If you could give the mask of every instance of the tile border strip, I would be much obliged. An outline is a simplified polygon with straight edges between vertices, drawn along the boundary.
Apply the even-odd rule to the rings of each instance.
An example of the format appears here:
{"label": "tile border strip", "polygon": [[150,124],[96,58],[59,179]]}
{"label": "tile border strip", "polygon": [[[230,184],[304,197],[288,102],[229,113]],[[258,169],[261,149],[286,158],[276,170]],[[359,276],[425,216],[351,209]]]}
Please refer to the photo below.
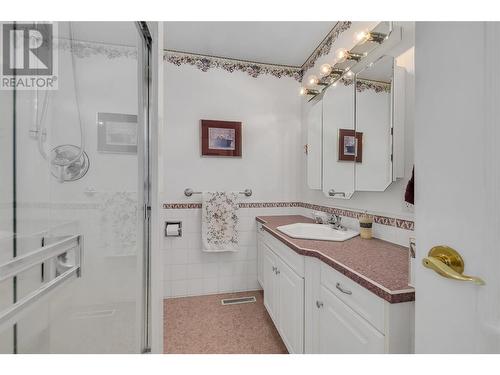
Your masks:
{"label": "tile border strip", "polygon": [[[250,202],[246,203],[244,202],[239,204],[240,208],[269,208],[292,207],[299,207],[338,215],[357,219],[363,212],[354,210],[339,208],[325,206],[302,202]],[[407,230],[414,231],[414,221],[392,217],[377,215],[373,215],[375,224],[391,226]],[[162,206],[163,209],[202,209],[202,203],[164,203]]]}

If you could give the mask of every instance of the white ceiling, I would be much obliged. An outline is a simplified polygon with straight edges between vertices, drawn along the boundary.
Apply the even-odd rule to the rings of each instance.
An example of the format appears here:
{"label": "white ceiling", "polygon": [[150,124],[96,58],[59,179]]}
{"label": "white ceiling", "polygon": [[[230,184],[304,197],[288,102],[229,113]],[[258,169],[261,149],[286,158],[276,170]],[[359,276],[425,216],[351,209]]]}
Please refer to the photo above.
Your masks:
{"label": "white ceiling", "polygon": [[333,27],[337,21],[329,22],[165,22],[165,49],[201,54],[266,63],[296,66],[301,66]]}
{"label": "white ceiling", "polygon": [[[133,46],[137,46],[139,42],[139,33],[135,22],[110,21],[104,22],[84,21],[86,22],[71,22],[74,39],[80,41],[102,43],[116,45]],[[58,22],[58,36],[61,38],[69,38],[69,22]]]}

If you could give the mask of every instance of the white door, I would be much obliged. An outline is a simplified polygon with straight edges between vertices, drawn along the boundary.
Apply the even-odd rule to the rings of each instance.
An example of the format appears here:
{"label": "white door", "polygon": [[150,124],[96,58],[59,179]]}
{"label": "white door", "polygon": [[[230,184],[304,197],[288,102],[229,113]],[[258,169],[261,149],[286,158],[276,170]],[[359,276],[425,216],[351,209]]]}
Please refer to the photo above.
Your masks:
{"label": "white door", "polygon": [[278,321],[278,317],[276,313],[276,300],[278,296],[277,290],[276,273],[276,262],[277,258],[275,254],[264,244],[263,253],[263,273],[264,281],[264,304],[269,314],[276,324]]}
{"label": "white door", "polygon": [[384,336],[325,287],[321,285],[319,307],[320,311],[319,316],[319,354],[379,354],[384,353]]}
{"label": "white door", "polygon": [[[415,65],[416,75],[415,148],[416,220],[417,251],[415,273],[416,299],[416,335],[415,348],[417,353],[461,353],[500,352],[499,285],[499,249],[500,135],[500,24],[472,22],[416,23]],[[470,282],[446,278],[423,266],[422,261],[430,249],[437,245],[450,246],[462,255],[465,265],[464,274],[481,277],[486,283],[483,287]]]}
{"label": "white door", "polygon": [[293,270],[278,258],[278,268],[277,272],[279,287],[278,303],[279,329],[283,340],[288,348],[290,353],[294,354],[303,353],[304,331],[304,279],[296,274]]}

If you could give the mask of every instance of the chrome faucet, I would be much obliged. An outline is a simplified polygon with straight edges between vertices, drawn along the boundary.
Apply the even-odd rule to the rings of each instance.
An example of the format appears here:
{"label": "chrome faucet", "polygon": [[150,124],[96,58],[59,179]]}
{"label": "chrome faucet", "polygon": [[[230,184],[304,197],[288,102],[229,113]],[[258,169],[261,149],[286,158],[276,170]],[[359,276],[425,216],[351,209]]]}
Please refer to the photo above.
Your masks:
{"label": "chrome faucet", "polygon": [[345,231],[347,228],[342,225],[341,222],[342,217],[336,214],[333,214],[328,218],[327,223],[330,224],[332,228],[337,230],[341,230]]}

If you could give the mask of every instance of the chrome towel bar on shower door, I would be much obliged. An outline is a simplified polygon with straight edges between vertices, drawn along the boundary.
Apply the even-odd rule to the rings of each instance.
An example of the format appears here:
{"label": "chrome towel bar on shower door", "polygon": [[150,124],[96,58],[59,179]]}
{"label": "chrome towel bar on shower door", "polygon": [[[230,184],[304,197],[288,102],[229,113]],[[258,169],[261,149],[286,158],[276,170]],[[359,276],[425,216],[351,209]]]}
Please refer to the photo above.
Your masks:
{"label": "chrome towel bar on shower door", "polygon": [[[202,192],[198,192],[192,191],[194,190],[190,188],[186,188],[184,191],[185,196],[190,197],[194,194],[202,194]],[[250,197],[252,194],[252,190],[250,189],[245,189],[244,191],[240,191],[239,194],[243,194],[248,197]]]}
{"label": "chrome towel bar on shower door", "polygon": [[31,252],[0,265],[0,282],[17,275],[37,265],[74,249],[75,251],[75,259],[74,263],[71,267],[48,282],[43,284],[38,288],[4,310],[0,311],[0,326],[13,320],[18,320],[21,312],[55,288],[75,276],[80,278],[81,272],[81,265],[83,246],[83,237],[80,235],[72,235],[60,241]]}

